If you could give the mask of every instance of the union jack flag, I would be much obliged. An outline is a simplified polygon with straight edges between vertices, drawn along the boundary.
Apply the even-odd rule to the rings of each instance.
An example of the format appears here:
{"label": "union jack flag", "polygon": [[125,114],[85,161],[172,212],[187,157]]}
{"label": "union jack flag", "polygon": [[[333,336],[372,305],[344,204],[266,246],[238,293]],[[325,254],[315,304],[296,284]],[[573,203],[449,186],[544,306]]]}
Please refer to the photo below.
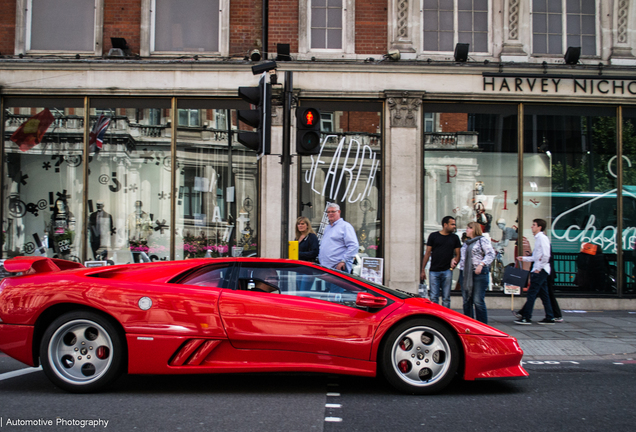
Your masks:
{"label": "union jack flag", "polygon": [[108,127],[110,123],[111,119],[102,115],[101,115],[95,123],[92,130],[89,135],[89,153],[95,152],[98,153],[102,149],[104,136]]}

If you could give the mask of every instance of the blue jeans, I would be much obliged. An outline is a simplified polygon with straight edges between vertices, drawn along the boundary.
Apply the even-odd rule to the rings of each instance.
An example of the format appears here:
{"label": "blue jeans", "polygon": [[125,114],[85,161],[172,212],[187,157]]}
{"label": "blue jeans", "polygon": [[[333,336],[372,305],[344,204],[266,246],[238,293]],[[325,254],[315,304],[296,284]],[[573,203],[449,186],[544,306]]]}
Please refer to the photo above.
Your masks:
{"label": "blue jeans", "polygon": [[535,302],[537,295],[541,298],[546,314],[546,318],[553,319],[554,317],[549,296],[548,286],[547,282],[548,274],[543,269],[539,273],[531,272],[530,275],[530,287],[527,293],[527,300],[520,312],[523,317],[529,320],[531,320]]}
{"label": "blue jeans", "polygon": [[442,305],[445,307],[450,308],[450,299],[452,280],[452,272],[450,269],[443,271],[429,271],[430,285],[430,300],[435,303],[439,304],[440,290],[442,294]]}
{"label": "blue jeans", "polygon": [[471,298],[463,288],[463,271],[460,271],[460,285],[462,286],[463,306],[464,314],[481,322],[487,325],[488,321],[487,310],[485,300],[485,294],[489,284],[489,267],[484,267],[479,275],[473,273],[473,290]]}

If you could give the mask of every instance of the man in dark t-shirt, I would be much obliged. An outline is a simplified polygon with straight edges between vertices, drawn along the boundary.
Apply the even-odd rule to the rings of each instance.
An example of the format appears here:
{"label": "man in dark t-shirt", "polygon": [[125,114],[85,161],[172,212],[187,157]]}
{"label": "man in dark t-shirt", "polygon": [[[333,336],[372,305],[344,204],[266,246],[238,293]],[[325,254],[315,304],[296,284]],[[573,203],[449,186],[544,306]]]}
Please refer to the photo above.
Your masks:
{"label": "man in dark t-shirt", "polygon": [[456,222],[454,218],[450,216],[445,216],[442,221],[442,230],[438,232],[434,232],[430,234],[426,243],[426,249],[422,264],[421,273],[421,281],[426,280],[426,266],[430,257],[431,263],[429,272],[430,278],[429,284],[430,288],[430,300],[435,303],[439,303],[440,290],[442,295],[442,306],[450,308],[450,297],[452,281],[452,271],[454,267],[460,260],[460,253],[461,243],[458,237],[455,233],[456,229]]}

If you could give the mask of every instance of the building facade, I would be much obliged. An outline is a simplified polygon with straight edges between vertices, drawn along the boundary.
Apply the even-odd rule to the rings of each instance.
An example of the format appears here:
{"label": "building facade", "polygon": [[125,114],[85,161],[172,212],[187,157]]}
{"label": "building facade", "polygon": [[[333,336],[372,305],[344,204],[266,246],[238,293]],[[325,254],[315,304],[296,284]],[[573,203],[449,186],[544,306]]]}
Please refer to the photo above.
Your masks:
{"label": "building facade", "polygon": [[[500,275],[521,248],[527,253],[535,243],[529,227],[534,218],[546,219],[555,261],[557,291],[564,295],[628,300],[636,295],[636,52],[636,7],[628,0],[295,0],[46,0],[0,0],[0,71],[2,154],[2,259],[18,255],[42,255],[82,261],[99,260],[121,263],[206,256],[284,256],[297,216],[308,216],[317,232],[325,225],[324,206],[335,201],[357,231],[362,254],[384,258],[384,284],[415,292],[425,241],[447,214],[456,217],[460,235],[468,222],[479,221],[499,253],[492,269],[490,296],[503,292]],[[273,88],[272,153],[261,157],[237,142],[237,133],[249,127],[237,121],[236,110],[250,107],[238,98],[238,86],[256,86],[260,77],[252,73],[256,50],[264,61],[278,58],[276,70],[267,74]],[[297,156],[291,124],[291,175],[285,185],[281,163],[285,131],[283,93],[285,78],[293,79],[293,106],[312,106],[321,110],[322,145],[319,155]]]}

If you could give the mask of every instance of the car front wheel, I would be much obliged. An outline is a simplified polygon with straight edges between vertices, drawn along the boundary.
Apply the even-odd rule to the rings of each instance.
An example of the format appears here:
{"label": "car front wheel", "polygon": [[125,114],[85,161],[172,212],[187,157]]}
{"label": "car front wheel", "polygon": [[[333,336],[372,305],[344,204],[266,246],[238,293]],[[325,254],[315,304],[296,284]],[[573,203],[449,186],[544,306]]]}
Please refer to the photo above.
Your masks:
{"label": "car front wheel", "polygon": [[40,356],[43,369],[50,380],[59,387],[68,391],[78,393],[84,393],[96,391],[113,382],[123,372],[125,365],[125,344],[122,336],[109,320],[99,314],[88,311],[76,311],[62,315],[50,324],[43,336],[40,346]]}
{"label": "car front wheel", "polygon": [[432,394],[440,391],[450,383],[457,371],[459,363],[459,349],[457,343],[450,330],[442,324],[434,320],[426,319],[417,319],[400,324],[390,332],[387,336],[381,352],[380,365],[385,376],[391,385],[401,391],[413,394]]}

